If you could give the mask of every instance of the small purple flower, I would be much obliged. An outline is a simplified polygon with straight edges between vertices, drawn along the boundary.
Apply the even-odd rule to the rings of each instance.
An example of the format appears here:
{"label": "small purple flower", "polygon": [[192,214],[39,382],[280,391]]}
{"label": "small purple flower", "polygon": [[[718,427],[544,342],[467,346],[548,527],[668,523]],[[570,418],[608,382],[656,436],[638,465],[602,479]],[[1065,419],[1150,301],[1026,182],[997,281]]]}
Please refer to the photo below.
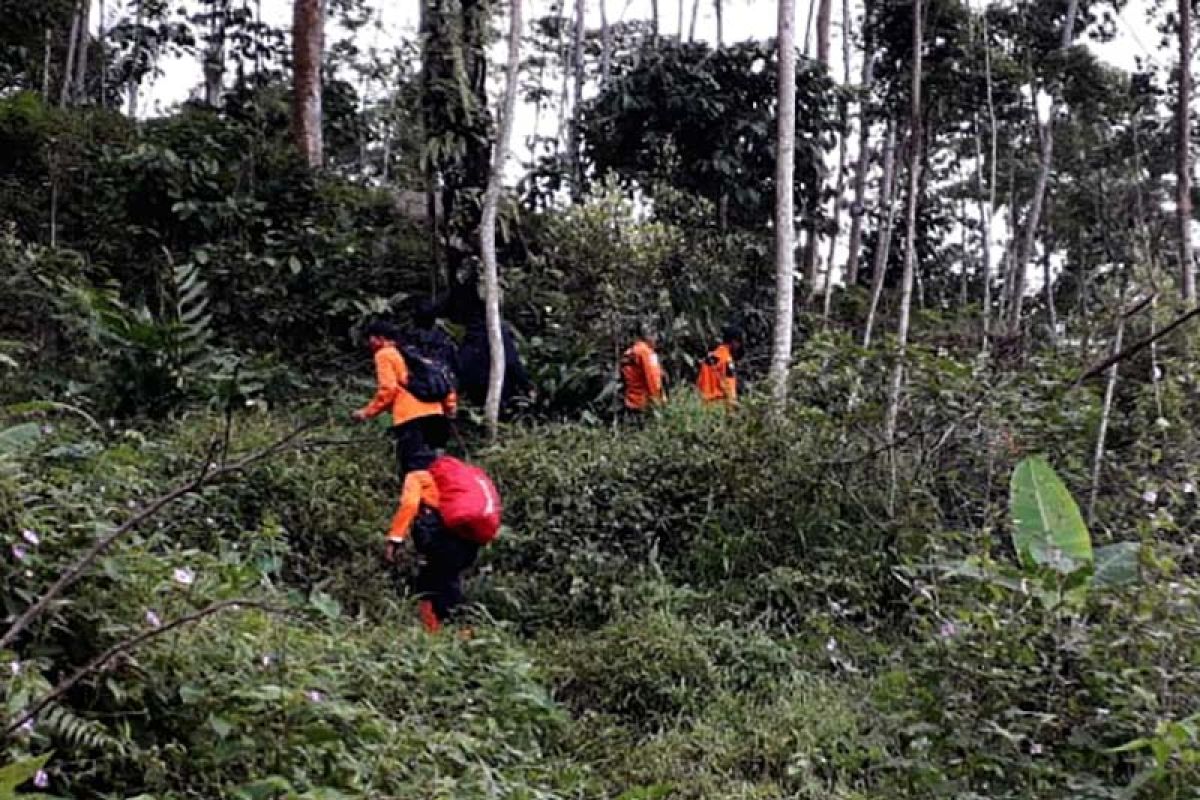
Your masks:
{"label": "small purple flower", "polygon": [[39,789],[47,789],[50,783],[48,774],[43,770],[39,769],[35,775],[33,781],[35,787]]}
{"label": "small purple flower", "polygon": [[939,634],[943,639],[949,639],[954,637],[959,633],[956,625],[953,621],[947,620],[940,625]]}
{"label": "small purple flower", "polygon": [[195,572],[189,568],[176,568],[173,573],[173,579],[179,584],[183,586],[191,586],[195,580]]}
{"label": "small purple flower", "polygon": [[27,551],[22,545],[12,545],[11,550],[13,557],[18,561],[24,561],[27,556]]}
{"label": "small purple flower", "polygon": [[323,702],[324,698],[323,694],[321,692],[314,690],[309,690],[306,694],[308,700],[313,703],[319,703]]}
{"label": "small purple flower", "polygon": [[157,628],[161,627],[161,619],[157,613],[153,610],[148,610],[145,615],[145,620],[148,626],[152,628]]}
{"label": "small purple flower", "polygon": [[47,424],[43,424],[41,427],[41,431],[43,435],[49,435],[53,433],[54,429],[53,425]]}
{"label": "small purple flower", "polygon": [[1157,503],[1158,497],[1157,491],[1147,489],[1142,495],[1142,499],[1145,503],[1153,505]]}
{"label": "small purple flower", "polygon": [[30,735],[34,732],[35,724],[33,718],[28,718],[19,727],[19,729],[23,735]]}
{"label": "small purple flower", "polygon": [[1042,755],[1043,751],[1042,745],[1036,742],[1032,742],[1030,746],[1030,754],[1034,756]]}
{"label": "small purple flower", "polygon": [[24,529],[22,532],[22,537],[29,545],[36,546],[40,544],[40,538],[35,531],[28,529]]}

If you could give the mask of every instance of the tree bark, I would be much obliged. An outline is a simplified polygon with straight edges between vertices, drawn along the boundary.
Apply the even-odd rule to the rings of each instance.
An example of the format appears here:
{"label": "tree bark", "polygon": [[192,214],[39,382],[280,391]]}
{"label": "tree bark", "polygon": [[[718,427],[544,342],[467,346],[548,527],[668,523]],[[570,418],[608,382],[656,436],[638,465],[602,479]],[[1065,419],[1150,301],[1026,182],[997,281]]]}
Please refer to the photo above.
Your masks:
{"label": "tree bark", "polygon": [[205,103],[211,107],[218,107],[223,90],[226,53],[226,30],[229,8],[229,0],[214,0],[211,7],[210,38],[205,55],[203,69],[205,84]]}
{"label": "tree bark", "polygon": [[690,42],[694,42],[695,38],[697,22],[699,13],[700,4],[700,0],[693,0],[691,15],[691,20],[689,25],[688,40]]}
{"label": "tree bark", "polygon": [[922,76],[922,26],[923,0],[916,0],[913,5],[913,20],[912,39],[913,45],[910,129],[910,160],[908,182],[908,203],[906,211],[906,239],[897,334],[897,352],[892,374],[890,396],[885,425],[886,441],[894,444],[904,373],[904,363],[907,347],[910,322],[913,284],[916,267],[916,220],[920,181],[922,144],[921,94]]}
{"label": "tree bark", "polygon": [[652,38],[656,43],[660,34],[659,0],[651,0],[652,24]]}
{"label": "tree bark", "polygon": [[851,211],[851,225],[849,237],[849,248],[846,272],[846,283],[849,288],[858,284],[859,270],[867,181],[870,165],[870,121],[868,113],[868,99],[870,86],[873,78],[873,55],[868,49],[864,54],[860,98],[858,159],[854,183],[854,199]]}
{"label": "tree bark", "polygon": [[53,42],[53,32],[51,28],[46,27],[44,37],[45,41],[44,46],[43,72],[42,81],[42,91],[43,101],[48,104],[51,102],[51,74]]}
{"label": "tree bark", "polygon": [[72,96],[72,83],[74,78],[78,36],[80,25],[80,16],[83,10],[76,4],[72,19],[72,23],[69,36],[67,53],[63,72],[59,103],[60,107],[66,108]]}
{"label": "tree bark", "polygon": [[[1093,525],[1106,447],[1106,438],[1118,377],[1118,362],[1114,361],[1108,368],[1108,374],[1101,416],[1094,453],[1091,487],[1088,508],[1088,523]],[[1118,325],[1112,351],[1114,358],[1121,352],[1126,316],[1123,309],[1118,309]],[[1124,291],[1121,292],[1121,302],[1123,305]]]}
{"label": "tree bark", "polygon": [[817,55],[818,60],[829,69],[831,65],[830,38],[832,8],[832,0],[820,0],[816,13]]}
{"label": "tree bark", "polygon": [[871,345],[873,330],[886,272],[895,218],[895,182],[896,126],[890,119],[887,124],[887,133],[884,153],[882,182],[880,191],[879,206],[885,213],[885,221],[879,233],[872,268],[871,298],[867,318],[864,328],[863,347],[867,349]]}
{"label": "tree bark", "polygon": [[777,40],[778,44],[778,93],[777,114],[775,239],[776,257],[776,294],[773,344],[770,375],[775,400],[781,403],[787,399],[792,343],[794,307],[795,265],[794,192],[795,114],[796,96],[795,13],[794,0],[778,0]]}
{"label": "tree bark", "polygon": [[[1020,329],[1022,307],[1026,282],[1026,271],[1034,249],[1037,233],[1040,226],[1042,209],[1050,173],[1053,163],[1054,127],[1060,100],[1056,91],[1051,103],[1047,120],[1041,127],[1039,168],[1033,196],[1025,223],[1024,236],[1015,251],[1016,256],[1013,265],[1013,292],[1009,312],[1009,333],[1015,335]],[[1078,0],[1069,0],[1060,43],[1060,50],[1065,51],[1072,45],[1075,20],[1078,10]],[[1036,95],[1032,101],[1036,109]]]}
{"label": "tree bark", "polygon": [[1058,334],[1057,327],[1058,323],[1054,292],[1051,259],[1054,247],[1054,240],[1052,236],[1047,236],[1043,244],[1043,273],[1045,300],[1047,308],[1049,331],[1049,341],[1053,350],[1058,348]]}
{"label": "tree bark", "polygon": [[610,79],[611,69],[612,33],[608,22],[606,6],[607,0],[599,0],[599,6],[601,22],[601,53],[600,57],[601,79],[601,86],[606,85]]}
{"label": "tree bark", "polygon": [[90,41],[90,30],[91,0],[82,0],[76,59],[76,68],[73,89],[74,100],[78,104],[84,104],[87,100],[87,87],[88,53]]}
{"label": "tree bark", "polygon": [[495,243],[496,221],[516,106],[519,77],[522,18],[521,0],[512,0],[508,44],[508,67],[498,133],[494,148],[490,174],[484,196],[479,235],[484,274],[485,305],[490,355],[490,369],[488,390],[485,405],[485,416],[490,434],[493,439],[498,435],[499,417],[505,368],[505,357],[501,323],[499,278]]}
{"label": "tree bark", "polygon": [[843,92],[839,100],[839,135],[838,164],[835,181],[832,227],[826,262],[823,307],[823,319],[827,321],[831,313],[833,282],[833,275],[837,245],[840,239],[840,228],[845,180],[849,133],[849,106],[845,92],[849,90],[851,80],[850,47],[849,29],[850,25],[849,0],[842,1],[843,30],[842,42],[843,56]]}
{"label": "tree bark", "polygon": [[310,167],[319,168],[323,161],[322,116],[322,84],[321,67],[323,48],[324,0],[294,0],[292,42],[293,68],[292,132],[295,146]]}
{"label": "tree bark", "polygon": [[579,151],[580,143],[579,116],[584,80],[584,61],[583,57],[585,30],[585,0],[575,0],[575,15],[573,33],[571,60],[572,89],[571,98],[571,115],[568,129],[567,158],[571,184],[571,196],[577,203],[582,194],[582,174]]}
{"label": "tree bark", "polygon": [[107,74],[108,68],[106,39],[107,35],[106,20],[106,5],[105,0],[99,0],[99,9],[98,34],[97,41],[99,60],[99,105],[102,109],[107,107]]}
{"label": "tree bark", "polygon": [[1176,159],[1177,171],[1177,201],[1176,218],[1178,229],[1178,246],[1182,296],[1187,306],[1196,302],[1195,270],[1191,236],[1192,211],[1190,141],[1191,137],[1190,98],[1192,90],[1191,59],[1191,0],[1178,0],[1180,61],[1180,74],[1178,91]]}
{"label": "tree bark", "polygon": [[716,42],[718,50],[723,47],[723,4],[722,0],[714,0],[714,7],[716,22]]}

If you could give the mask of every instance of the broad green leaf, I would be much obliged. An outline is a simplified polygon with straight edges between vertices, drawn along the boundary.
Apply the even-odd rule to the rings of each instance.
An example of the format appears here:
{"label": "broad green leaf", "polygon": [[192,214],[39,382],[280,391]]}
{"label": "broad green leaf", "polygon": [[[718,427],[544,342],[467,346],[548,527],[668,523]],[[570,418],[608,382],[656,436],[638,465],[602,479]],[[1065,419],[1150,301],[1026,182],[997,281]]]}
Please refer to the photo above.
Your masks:
{"label": "broad green leaf", "polygon": [[1095,549],[1095,572],[1093,578],[1094,585],[1098,587],[1114,587],[1130,585],[1137,582],[1139,575],[1139,561],[1141,546],[1138,542],[1120,542]]}
{"label": "broad green leaf", "polygon": [[341,615],[341,605],[337,600],[322,592],[314,592],[310,599],[312,606],[323,615],[331,620],[335,620]]}
{"label": "broad green leaf", "polygon": [[51,759],[52,753],[47,753],[35,758],[12,763],[0,768],[0,796],[11,796],[18,786],[32,779],[45,765]]}
{"label": "broad green leaf", "polygon": [[15,454],[27,448],[41,436],[40,426],[36,423],[23,423],[0,430],[0,457]]}
{"label": "broad green leaf", "polygon": [[1044,459],[1032,456],[1019,463],[1012,475],[1010,490],[1010,506],[1014,526],[1012,535],[1014,547],[1022,563],[1027,567],[1044,566],[1066,575],[1094,562],[1090,535],[1077,506],[1069,491]]}

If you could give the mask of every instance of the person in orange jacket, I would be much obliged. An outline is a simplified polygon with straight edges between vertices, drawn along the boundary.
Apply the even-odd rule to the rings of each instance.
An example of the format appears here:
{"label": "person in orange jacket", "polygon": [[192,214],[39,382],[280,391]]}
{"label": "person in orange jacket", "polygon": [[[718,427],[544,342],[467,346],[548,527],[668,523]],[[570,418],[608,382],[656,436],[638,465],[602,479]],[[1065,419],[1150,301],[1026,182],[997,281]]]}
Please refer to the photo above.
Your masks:
{"label": "person in orange jacket", "polygon": [[398,550],[410,537],[421,560],[415,583],[419,599],[419,616],[427,631],[436,632],[463,601],[462,574],[476,562],[480,548],[479,544],[454,535],[445,529],[439,511],[440,500],[437,485],[428,469],[437,456],[428,448],[420,448],[411,455],[410,470],[404,479],[399,506],[393,517],[388,534],[384,558],[388,564],[395,564],[399,557]]}
{"label": "person in orange jacket", "polygon": [[738,379],[736,369],[736,360],[742,356],[744,336],[740,328],[732,325],[726,327],[723,331],[721,344],[707,355],[701,364],[697,380],[697,387],[704,402],[709,404],[722,402],[731,407],[737,403]]}
{"label": "person in orange jacket", "polygon": [[623,353],[620,364],[620,373],[624,389],[624,407],[626,412],[635,415],[644,413],[648,409],[665,401],[662,368],[656,351],[654,336],[649,330],[644,330],[642,335]]}
{"label": "person in orange jacket", "polygon": [[437,447],[443,447],[449,435],[449,417],[454,415],[457,403],[456,395],[453,391],[440,401],[422,401],[407,391],[409,369],[399,348],[401,335],[397,328],[386,321],[377,320],[370,323],[364,331],[368,345],[373,352],[377,385],[377,391],[368,405],[352,413],[352,419],[361,422],[371,419],[387,411],[391,410],[399,474],[402,476],[411,469],[409,463],[416,452],[427,445]]}

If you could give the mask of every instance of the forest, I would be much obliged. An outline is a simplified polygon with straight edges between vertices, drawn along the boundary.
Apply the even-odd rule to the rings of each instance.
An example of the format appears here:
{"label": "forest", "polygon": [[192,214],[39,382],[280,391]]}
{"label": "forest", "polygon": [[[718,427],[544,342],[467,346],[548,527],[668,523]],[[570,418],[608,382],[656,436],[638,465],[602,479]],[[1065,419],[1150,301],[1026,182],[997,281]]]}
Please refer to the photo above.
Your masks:
{"label": "forest", "polygon": [[[1134,800],[1200,798],[1200,556],[1191,526],[1200,524],[1200,308],[1196,299],[1192,0],[678,0],[422,0],[412,6],[366,0],[0,0],[0,798],[330,800],[338,798],[704,800],[944,798]],[[380,382],[380,323],[411,327],[428,314],[459,346],[461,394],[446,452],[484,469],[503,500],[503,527],[465,574],[466,603],[435,633],[415,590],[430,560],[388,533],[414,471],[398,476],[388,420],[355,422]],[[666,376],[663,397],[641,410],[629,406],[631,345]],[[705,403],[705,372],[715,368],[737,401]],[[154,88],[184,81],[188,97],[160,108]],[[1115,45],[1137,51],[1130,70],[1100,55]],[[397,12],[413,23],[395,35],[382,19]],[[484,376],[467,391],[467,350]]]}

